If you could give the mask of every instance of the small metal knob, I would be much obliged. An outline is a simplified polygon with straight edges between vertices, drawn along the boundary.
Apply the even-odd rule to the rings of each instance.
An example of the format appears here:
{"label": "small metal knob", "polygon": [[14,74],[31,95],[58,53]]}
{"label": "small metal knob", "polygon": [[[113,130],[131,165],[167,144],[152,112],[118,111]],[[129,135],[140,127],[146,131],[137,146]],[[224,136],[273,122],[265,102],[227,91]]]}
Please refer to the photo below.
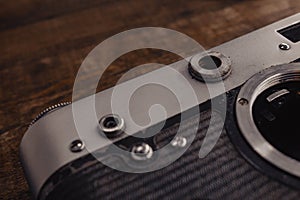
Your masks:
{"label": "small metal knob", "polygon": [[280,50],[284,50],[285,51],[290,49],[291,48],[289,44],[285,43],[281,43],[280,45],[279,43],[279,48]]}
{"label": "small metal knob", "polygon": [[124,133],[123,131],[125,127],[125,123],[123,119],[119,116],[115,114],[109,114],[107,115],[106,115],[99,120],[99,126],[101,131],[109,138],[113,138],[118,137]]}
{"label": "small metal knob", "polygon": [[187,139],[184,137],[179,136],[175,137],[171,142],[171,145],[175,147],[182,147],[182,148],[186,146],[187,142]]}
{"label": "small metal knob", "polygon": [[153,154],[153,150],[151,146],[146,143],[141,143],[139,144],[138,144],[134,146],[133,147],[131,151],[132,158],[136,160],[146,160],[151,158]]}
{"label": "small metal knob", "polygon": [[75,153],[80,152],[85,148],[85,147],[84,143],[80,140],[78,139],[79,140],[74,140],[70,145],[70,150]]}
{"label": "small metal knob", "polygon": [[188,68],[189,72],[193,78],[202,82],[216,82],[221,81],[229,76],[231,72],[231,61],[228,57],[218,52],[212,51],[207,53],[207,55],[199,54],[192,57],[189,64]]}

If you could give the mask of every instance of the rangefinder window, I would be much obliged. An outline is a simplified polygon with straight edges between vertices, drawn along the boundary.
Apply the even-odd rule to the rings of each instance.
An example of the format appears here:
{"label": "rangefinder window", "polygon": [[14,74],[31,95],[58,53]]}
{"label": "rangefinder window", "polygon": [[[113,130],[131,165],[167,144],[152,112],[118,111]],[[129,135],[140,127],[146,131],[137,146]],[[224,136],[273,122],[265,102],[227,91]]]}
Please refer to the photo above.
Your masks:
{"label": "rangefinder window", "polygon": [[294,43],[299,42],[300,40],[300,22],[297,23],[293,25],[282,29],[277,32],[279,33],[286,38]]}

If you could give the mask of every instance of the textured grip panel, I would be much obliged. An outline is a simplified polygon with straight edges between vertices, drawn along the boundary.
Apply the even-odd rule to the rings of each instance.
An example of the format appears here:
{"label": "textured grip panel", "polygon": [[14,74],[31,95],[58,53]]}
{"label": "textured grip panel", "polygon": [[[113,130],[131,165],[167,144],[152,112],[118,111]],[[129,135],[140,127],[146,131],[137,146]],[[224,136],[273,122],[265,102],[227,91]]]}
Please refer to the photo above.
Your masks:
{"label": "textured grip panel", "polygon": [[[198,154],[209,124],[211,113],[210,111],[205,111],[201,113],[200,128],[194,141],[190,147],[181,158],[169,166],[155,172],[140,174],[133,174],[121,172],[110,168],[98,162],[90,155],[75,161],[64,167],[51,177],[44,186],[40,194],[40,199],[55,200],[69,200],[82,199],[86,200],[103,199],[204,199],[299,199],[300,192],[278,182],[262,174],[249,164],[236,150],[230,141],[225,130],[222,134],[213,150],[203,159],[198,158]],[[163,144],[170,140],[174,135],[178,127],[178,123],[158,134],[155,141],[159,144]],[[212,125],[215,130],[222,130],[220,116]],[[186,131],[194,127],[193,117],[185,123]]]}

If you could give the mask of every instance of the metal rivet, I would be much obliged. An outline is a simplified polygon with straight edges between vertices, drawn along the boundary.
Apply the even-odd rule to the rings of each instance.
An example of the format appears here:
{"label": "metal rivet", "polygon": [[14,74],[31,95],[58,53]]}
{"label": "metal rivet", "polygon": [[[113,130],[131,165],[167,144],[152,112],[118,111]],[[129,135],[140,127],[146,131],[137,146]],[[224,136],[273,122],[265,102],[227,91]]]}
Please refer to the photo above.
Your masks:
{"label": "metal rivet", "polygon": [[113,138],[122,135],[125,125],[124,119],[119,116],[115,114],[110,114],[106,115],[99,120],[99,126],[101,131],[109,138]]}
{"label": "metal rivet", "polygon": [[74,140],[70,145],[70,150],[75,153],[77,152],[81,152],[85,147],[84,143],[80,140]]}
{"label": "metal rivet", "polygon": [[132,158],[136,160],[146,160],[151,158],[153,154],[153,150],[151,146],[146,143],[140,143],[142,144],[138,144],[134,146],[133,147],[131,151]]}
{"label": "metal rivet", "polygon": [[281,43],[280,45],[279,43],[279,49],[284,50],[289,50],[291,48],[289,44],[285,43]]}
{"label": "metal rivet", "polygon": [[187,143],[187,139],[183,137],[179,136],[175,137],[171,142],[171,145],[175,147],[185,147]]}
{"label": "metal rivet", "polygon": [[241,98],[238,100],[239,104],[243,106],[243,105],[247,105],[249,103],[247,99],[243,98]]}

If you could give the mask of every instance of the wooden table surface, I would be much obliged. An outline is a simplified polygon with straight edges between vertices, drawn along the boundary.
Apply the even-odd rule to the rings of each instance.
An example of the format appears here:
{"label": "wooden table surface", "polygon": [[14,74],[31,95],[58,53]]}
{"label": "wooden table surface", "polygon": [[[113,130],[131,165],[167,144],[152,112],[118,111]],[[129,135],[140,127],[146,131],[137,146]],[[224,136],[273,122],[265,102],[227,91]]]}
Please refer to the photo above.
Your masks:
{"label": "wooden table surface", "polygon": [[[0,1],[0,127],[0,199],[31,199],[30,194],[19,160],[19,144],[31,120],[44,108],[57,103],[71,100],[73,83],[78,69],[85,56],[98,44],[107,38],[122,31],[137,27],[152,26],[170,28],[184,33],[193,38],[206,48],[213,47],[300,11],[300,0],[294,0],[218,0],[184,1],[165,0],[151,1],[127,1],[105,0],[101,1],[87,0],[62,0],[58,1],[48,0],[21,0],[17,1]],[[176,61],[178,58],[165,52],[159,52],[149,49],[134,52],[120,58],[110,66],[98,88],[98,91],[113,86],[123,73],[141,63],[153,62],[170,63]]]}

